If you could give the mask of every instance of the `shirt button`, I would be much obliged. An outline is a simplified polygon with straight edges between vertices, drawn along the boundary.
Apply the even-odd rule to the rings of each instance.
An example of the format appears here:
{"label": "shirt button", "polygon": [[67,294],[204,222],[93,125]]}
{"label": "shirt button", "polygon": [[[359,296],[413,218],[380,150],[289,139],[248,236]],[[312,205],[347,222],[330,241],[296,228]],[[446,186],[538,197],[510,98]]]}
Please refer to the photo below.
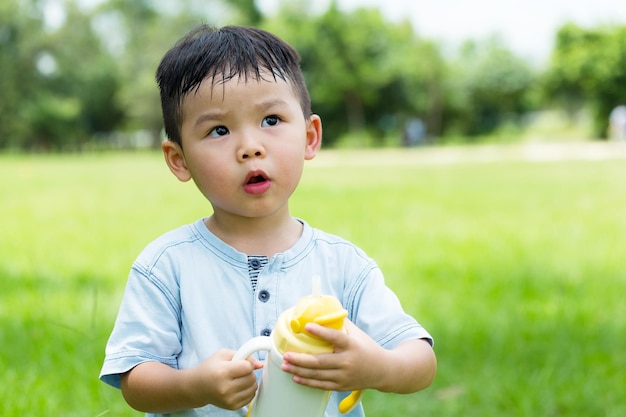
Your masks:
{"label": "shirt button", "polygon": [[261,336],[270,336],[271,332],[271,329],[267,328],[264,329],[260,332]]}
{"label": "shirt button", "polygon": [[261,290],[258,295],[258,299],[262,302],[267,302],[270,298],[270,293],[266,290]]}
{"label": "shirt button", "polygon": [[259,268],[261,264],[260,260],[256,258],[252,258],[251,260],[250,258],[250,266],[255,270]]}

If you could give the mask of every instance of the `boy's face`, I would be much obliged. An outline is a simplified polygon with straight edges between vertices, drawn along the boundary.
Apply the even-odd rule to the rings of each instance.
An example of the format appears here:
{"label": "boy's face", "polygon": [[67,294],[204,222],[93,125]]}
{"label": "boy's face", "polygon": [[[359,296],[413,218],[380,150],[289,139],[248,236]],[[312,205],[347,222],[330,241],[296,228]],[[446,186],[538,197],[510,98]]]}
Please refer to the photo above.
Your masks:
{"label": "boy's face", "polygon": [[269,73],[262,73],[263,79],[258,80],[235,77],[223,83],[213,84],[209,78],[201,84],[197,92],[191,92],[184,99],[182,105],[183,116],[181,129],[182,149],[173,142],[165,141],[163,147],[167,163],[174,174],[182,181],[193,179],[200,190],[212,204],[215,216],[261,217],[288,214],[288,200],[301,178],[304,160],[313,159],[321,144],[321,122],[317,114],[306,120],[291,84],[279,78],[275,81]]}

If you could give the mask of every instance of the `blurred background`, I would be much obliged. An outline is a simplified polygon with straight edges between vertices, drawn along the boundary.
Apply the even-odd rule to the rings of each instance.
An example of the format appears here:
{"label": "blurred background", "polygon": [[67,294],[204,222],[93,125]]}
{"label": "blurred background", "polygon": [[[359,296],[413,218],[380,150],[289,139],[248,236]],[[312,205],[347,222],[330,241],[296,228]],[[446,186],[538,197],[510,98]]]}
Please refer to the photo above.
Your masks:
{"label": "blurred background", "polygon": [[154,73],[162,54],[193,25],[203,22],[219,26],[227,24],[253,25],[268,29],[291,43],[301,53],[303,70],[311,92],[314,110],[324,119],[325,147],[384,147],[485,142],[601,140],[623,137],[626,97],[626,8],[619,0],[573,1],[426,1],[341,0],[311,2],[298,0],[4,0],[0,1],[0,149],[38,152],[122,148],[157,147],[162,137],[160,109]]}
{"label": "blurred background", "polygon": [[162,55],[197,23],[255,25],[272,31],[292,44],[300,53],[315,112],[323,116],[325,148],[309,165],[290,203],[293,214],[319,228],[352,240],[377,261],[407,310],[434,334],[439,372],[432,388],[409,396],[367,392],[363,400],[369,417],[413,416],[626,417],[626,320],[624,250],[626,243],[626,11],[623,0],[315,0],[0,0],[0,187],[0,416],[141,416],[128,407],[118,391],[98,381],[106,343],[115,319],[130,265],[145,245],[163,232],[207,215],[211,209],[192,183],[181,185],[168,171],[158,148],[163,137],[160,104],[154,74]]}

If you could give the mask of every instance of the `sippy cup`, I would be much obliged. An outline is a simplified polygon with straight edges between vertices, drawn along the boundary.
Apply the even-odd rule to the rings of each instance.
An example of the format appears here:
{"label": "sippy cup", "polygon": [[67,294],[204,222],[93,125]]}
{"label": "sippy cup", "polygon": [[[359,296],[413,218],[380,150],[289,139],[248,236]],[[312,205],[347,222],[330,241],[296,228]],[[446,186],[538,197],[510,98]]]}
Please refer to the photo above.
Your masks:
{"label": "sippy cup", "polygon": [[[334,347],[327,342],[308,333],[304,328],[307,323],[312,322],[339,330],[343,330],[343,322],[348,313],[334,296],[319,294],[319,282],[315,280],[313,294],[300,299],[296,305],[284,311],[279,317],[275,328],[270,336],[255,337],[242,345],[233,358],[233,360],[245,359],[255,352],[262,350],[269,351],[265,361],[258,390],[248,409],[247,417],[323,417],[331,392],[300,385],[292,381],[292,375],[281,370],[284,352],[293,352],[317,354],[333,352]],[[361,391],[354,391],[339,404],[340,413],[347,413],[357,404],[361,395]]]}

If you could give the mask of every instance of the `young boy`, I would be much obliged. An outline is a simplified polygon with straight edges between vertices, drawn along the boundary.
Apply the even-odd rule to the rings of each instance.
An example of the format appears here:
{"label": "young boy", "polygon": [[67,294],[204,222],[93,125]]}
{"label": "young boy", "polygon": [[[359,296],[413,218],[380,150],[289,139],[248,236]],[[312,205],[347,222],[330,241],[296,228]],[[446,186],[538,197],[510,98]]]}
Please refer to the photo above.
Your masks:
{"label": "young boy", "polygon": [[[152,415],[174,413],[183,416],[244,416],[257,388],[258,360],[232,360],[235,350],[255,335],[269,335],[280,313],[311,292],[312,275],[321,277],[321,293],[336,296],[349,313],[345,333],[309,323],[305,329],[335,345],[334,353],[319,355],[285,353],[282,369],[292,375],[296,383],[333,392],[325,416],[338,416],[337,405],[347,391],[369,389],[408,394],[428,387],[434,378],[436,362],[429,333],[404,312],[395,294],[386,286],[377,264],[351,243],[316,229],[291,215],[287,203],[299,182],[305,161],[314,158],[321,145],[322,127],[320,117],[311,113],[309,96],[299,65],[299,56],[290,46],[267,32],[253,28],[231,26],[216,30],[201,25],[182,38],[164,57],[157,71],[167,140],[161,146],[169,169],[181,181],[193,180],[214,209],[212,215],[165,234],[146,247],[133,264],[119,314],[107,346],[101,380],[121,389],[129,406]],[[364,416],[360,404],[348,416]]]}

